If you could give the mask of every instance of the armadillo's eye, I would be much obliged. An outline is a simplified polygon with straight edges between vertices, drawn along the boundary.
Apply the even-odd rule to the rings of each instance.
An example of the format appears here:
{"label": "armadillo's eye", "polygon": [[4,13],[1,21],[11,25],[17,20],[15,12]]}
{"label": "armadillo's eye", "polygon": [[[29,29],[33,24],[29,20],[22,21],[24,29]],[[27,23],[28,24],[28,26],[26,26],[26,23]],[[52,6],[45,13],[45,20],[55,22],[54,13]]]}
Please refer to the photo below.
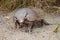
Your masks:
{"label": "armadillo's eye", "polygon": [[16,17],[15,17],[16,19],[18,18]]}

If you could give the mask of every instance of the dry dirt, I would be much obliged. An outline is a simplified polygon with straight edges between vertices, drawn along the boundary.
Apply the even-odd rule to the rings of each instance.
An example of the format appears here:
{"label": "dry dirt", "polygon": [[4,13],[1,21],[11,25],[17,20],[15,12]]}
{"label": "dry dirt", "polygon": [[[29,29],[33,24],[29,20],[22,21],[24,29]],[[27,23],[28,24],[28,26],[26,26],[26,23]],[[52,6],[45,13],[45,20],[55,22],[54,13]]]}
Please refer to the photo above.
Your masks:
{"label": "dry dirt", "polygon": [[59,27],[57,32],[55,32],[57,33],[53,32],[57,27],[57,25],[49,25],[38,28],[34,28],[32,33],[28,33],[27,31],[27,33],[23,31],[20,31],[23,29],[19,30],[21,29],[15,30],[11,28],[14,27],[14,24],[12,20],[14,20],[12,18],[12,14],[10,12],[9,14],[5,15],[7,14],[0,14],[0,40],[60,40],[60,27]]}

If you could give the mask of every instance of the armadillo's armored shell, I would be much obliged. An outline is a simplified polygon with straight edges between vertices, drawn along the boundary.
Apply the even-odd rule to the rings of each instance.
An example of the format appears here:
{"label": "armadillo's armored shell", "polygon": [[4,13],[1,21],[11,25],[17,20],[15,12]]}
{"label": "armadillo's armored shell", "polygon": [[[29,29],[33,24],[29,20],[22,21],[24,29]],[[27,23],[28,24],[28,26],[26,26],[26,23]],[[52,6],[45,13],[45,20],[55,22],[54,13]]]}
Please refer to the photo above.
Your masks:
{"label": "armadillo's armored shell", "polygon": [[34,11],[28,8],[26,9],[27,17],[26,15],[27,20],[31,21],[35,21],[37,17],[37,16]]}
{"label": "armadillo's armored shell", "polygon": [[[13,15],[21,22],[22,21],[23,22],[25,18],[30,21],[41,20],[42,19],[44,15],[42,14],[44,14],[43,11],[41,11],[42,10],[37,11],[36,9],[33,10],[29,8],[25,8],[17,10],[15,14]],[[39,12],[40,11],[42,12],[41,13]]]}
{"label": "armadillo's armored shell", "polygon": [[27,8],[25,8],[27,15],[26,16],[27,20],[31,21],[35,21],[35,20],[39,21],[44,18],[44,14],[43,10],[38,9],[40,10],[35,9],[31,8],[33,9]]}
{"label": "armadillo's armored shell", "polygon": [[35,11],[34,13],[31,9],[27,8],[22,8],[24,9],[17,10],[15,14],[14,13],[14,17],[15,17],[20,21],[24,21],[24,18],[28,19],[26,20],[32,21],[36,20],[36,16]]}

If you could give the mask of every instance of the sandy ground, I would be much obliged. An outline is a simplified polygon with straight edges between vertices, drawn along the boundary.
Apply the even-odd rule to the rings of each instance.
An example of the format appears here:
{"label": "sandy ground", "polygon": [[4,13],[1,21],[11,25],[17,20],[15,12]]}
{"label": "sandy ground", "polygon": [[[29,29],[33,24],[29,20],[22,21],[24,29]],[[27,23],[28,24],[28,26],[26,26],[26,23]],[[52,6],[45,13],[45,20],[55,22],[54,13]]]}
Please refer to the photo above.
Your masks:
{"label": "sandy ground", "polygon": [[[1,14],[0,17],[0,40],[60,40],[60,27],[58,28],[58,32],[57,33],[53,32],[57,27],[57,25],[49,25],[38,28],[34,28],[32,33],[28,33],[27,31],[27,33],[23,31],[20,31],[23,29],[19,30],[21,29],[17,30],[13,31],[15,30],[11,28],[15,26],[14,25],[12,19],[12,15],[11,14],[5,15],[6,14]],[[8,17],[7,18],[7,16],[8,16]],[[9,17],[11,18],[8,18]]]}

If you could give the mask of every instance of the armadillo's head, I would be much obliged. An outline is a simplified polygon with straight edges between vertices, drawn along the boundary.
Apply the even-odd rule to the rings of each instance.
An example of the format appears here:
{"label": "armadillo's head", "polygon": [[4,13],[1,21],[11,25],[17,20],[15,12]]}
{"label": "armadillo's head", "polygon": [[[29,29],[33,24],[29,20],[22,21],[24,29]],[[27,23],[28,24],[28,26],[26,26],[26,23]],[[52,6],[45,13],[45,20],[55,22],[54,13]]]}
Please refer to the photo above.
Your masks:
{"label": "armadillo's head", "polygon": [[24,22],[26,18],[26,15],[19,17],[19,20],[21,26]]}
{"label": "armadillo's head", "polygon": [[22,26],[25,20],[25,18],[19,18],[18,20],[21,26]]}

